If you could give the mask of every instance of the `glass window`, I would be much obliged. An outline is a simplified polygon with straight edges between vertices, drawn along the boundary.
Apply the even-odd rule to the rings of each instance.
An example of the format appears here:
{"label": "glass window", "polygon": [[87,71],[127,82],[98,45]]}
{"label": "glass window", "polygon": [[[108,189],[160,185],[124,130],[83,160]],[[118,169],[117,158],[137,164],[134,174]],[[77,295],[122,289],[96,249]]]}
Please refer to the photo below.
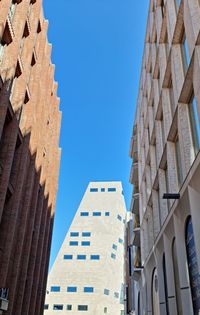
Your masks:
{"label": "glass window", "polygon": [[71,246],[78,246],[78,241],[70,241],[69,244]]}
{"label": "glass window", "polygon": [[114,250],[117,250],[117,245],[115,244],[113,244],[112,247]]}
{"label": "glass window", "polygon": [[90,192],[98,192],[98,188],[90,188]]}
{"label": "glass window", "polygon": [[59,304],[54,304],[53,306],[53,310],[63,310],[63,305]]}
{"label": "glass window", "polygon": [[110,216],[110,212],[105,212],[105,216]]}
{"label": "glass window", "polygon": [[81,246],[90,246],[90,241],[82,241],[81,244]]}
{"label": "glass window", "polygon": [[122,221],[122,218],[118,213],[117,218],[119,221]]}
{"label": "glass window", "polygon": [[116,192],[116,188],[108,188],[108,192]]}
{"label": "glass window", "polygon": [[111,253],[111,257],[112,259],[116,259],[116,255],[113,253]]}
{"label": "glass window", "polygon": [[101,188],[101,192],[105,192],[105,188]]}
{"label": "glass window", "polygon": [[66,306],[66,310],[72,310],[72,305],[67,304],[69,305]]}
{"label": "glass window", "polygon": [[93,212],[93,216],[101,216],[101,212]]}
{"label": "glass window", "polygon": [[47,304],[44,305],[44,310],[48,310],[49,309],[49,305]]}
{"label": "glass window", "polygon": [[88,305],[78,305],[78,311],[87,311],[88,309]]}
{"label": "glass window", "polygon": [[94,288],[92,287],[84,287],[84,292],[87,293],[93,293],[94,292]]}
{"label": "glass window", "polygon": [[90,237],[91,236],[91,232],[82,232],[82,236],[85,237]]}
{"label": "glass window", "polygon": [[78,237],[79,236],[79,232],[71,232],[70,235],[72,237]]}
{"label": "glass window", "polygon": [[73,259],[73,255],[65,255],[63,256],[64,260],[72,260]]}
{"label": "glass window", "polygon": [[200,124],[198,114],[198,108],[196,100],[195,96],[194,98],[194,93],[193,93],[191,98],[189,106],[190,116],[191,125],[193,140],[194,150],[196,155],[199,151],[200,147]]}
{"label": "glass window", "polygon": [[104,307],[104,313],[107,313],[107,307]]}
{"label": "glass window", "polygon": [[89,216],[89,212],[80,212],[80,216]]}
{"label": "glass window", "polygon": [[60,292],[60,286],[51,286],[51,287],[50,291],[53,292]]}
{"label": "glass window", "polygon": [[100,256],[98,255],[91,255],[90,258],[92,260],[100,260]]}
{"label": "glass window", "polygon": [[119,293],[118,292],[114,292],[114,296],[115,298],[119,298]]}
{"label": "glass window", "polygon": [[104,293],[105,295],[109,295],[110,291],[108,289],[104,289]]}
{"label": "glass window", "polygon": [[86,259],[86,255],[77,255],[77,259],[80,260],[85,260]]}
{"label": "glass window", "polygon": [[70,286],[68,287],[67,288],[67,292],[77,292],[77,287],[71,286],[73,287]]}
{"label": "glass window", "polygon": [[121,244],[123,244],[123,240],[120,238],[119,237],[118,242]]}

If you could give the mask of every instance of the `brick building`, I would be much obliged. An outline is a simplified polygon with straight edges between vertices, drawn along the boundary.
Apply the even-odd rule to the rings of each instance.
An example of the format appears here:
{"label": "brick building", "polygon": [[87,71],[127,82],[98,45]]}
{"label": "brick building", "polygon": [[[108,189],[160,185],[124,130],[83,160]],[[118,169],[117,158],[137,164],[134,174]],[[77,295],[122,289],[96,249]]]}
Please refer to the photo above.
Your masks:
{"label": "brick building", "polygon": [[[59,100],[56,95],[57,85],[54,81],[54,66],[51,62],[51,46],[48,42],[47,37],[48,22],[44,19],[42,7],[42,0],[0,0],[0,7],[0,309],[6,314],[25,315],[42,314],[44,301],[54,214],[57,189],[60,157],[59,138],[61,115],[59,108]],[[7,310],[7,299],[9,301]]]}
{"label": "brick building", "polygon": [[134,218],[133,229],[134,233],[129,245],[134,247],[133,254],[131,258],[133,265],[132,277],[136,280],[136,314],[152,314],[156,315],[174,314],[199,314],[200,308],[200,209],[200,69],[200,4],[198,0],[150,0],[147,27],[137,107],[131,142],[130,155],[133,161],[130,179],[134,186],[131,209]]}

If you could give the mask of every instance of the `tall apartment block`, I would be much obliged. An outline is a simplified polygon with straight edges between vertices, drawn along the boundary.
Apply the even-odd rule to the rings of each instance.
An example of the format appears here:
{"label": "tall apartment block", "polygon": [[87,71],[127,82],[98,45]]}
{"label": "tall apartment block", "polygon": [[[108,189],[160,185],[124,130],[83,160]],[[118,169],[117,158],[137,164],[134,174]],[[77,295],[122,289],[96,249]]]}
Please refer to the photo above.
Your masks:
{"label": "tall apartment block", "polygon": [[130,277],[136,279],[136,314],[171,315],[181,314],[191,315],[200,313],[200,188],[200,42],[200,4],[198,0],[156,0],[150,1],[138,99],[130,151],[130,155],[133,160],[130,181],[134,185],[131,206],[131,211],[133,215],[133,224],[129,246],[133,247],[131,259],[133,267]]}
{"label": "tall apartment block", "polygon": [[43,313],[44,293],[45,292],[54,213],[58,180],[60,153],[58,146],[61,115],[59,111],[59,101],[56,95],[57,85],[54,81],[54,67],[51,63],[51,47],[48,43],[47,36],[48,22],[44,19],[41,0],[0,0],[0,7],[0,314],[13,315],[38,315]]}
{"label": "tall apartment block", "polygon": [[46,297],[44,308],[44,315],[70,314],[74,315],[85,313],[89,315],[98,315],[107,314],[114,315],[118,314],[120,315],[124,314],[124,238],[126,214],[126,207],[122,190],[122,186],[120,182],[91,182],[88,186],[69,230],[62,245],[48,278]]}

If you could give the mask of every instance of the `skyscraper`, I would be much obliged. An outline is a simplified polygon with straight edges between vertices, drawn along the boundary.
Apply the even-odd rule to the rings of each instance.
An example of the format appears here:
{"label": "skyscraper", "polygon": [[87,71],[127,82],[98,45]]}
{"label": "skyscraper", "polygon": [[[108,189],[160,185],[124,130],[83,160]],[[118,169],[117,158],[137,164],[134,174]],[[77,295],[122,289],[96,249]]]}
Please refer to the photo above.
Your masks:
{"label": "skyscraper", "polygon": [[129,246],[133,246],[134,250],[130,253],[133,266],[132,276],[136,281],[136,314],[174,314],[199,314],[200,310],[200,195],[200,60],[200,3],[196,0],[177,0],[155,1],[151,0],[149,7],[145,43],[136,113],[131,144],[130,156],[133,160],[130,180],[134,186],[131,207],[131,211],[133,215],[133,225],[129,225],[133,233]]}
{"label": "skyscraper", "polygon": [[124,314],[124,238],[126,215],[126,208],[122,190],[122,186],[120,182],[91,182],[87,188],[73,221],[60,250],[49,275],[48,280],[44,315],[57,314],[59,310],[64,314],[76,314],[84,312],[93,315],[108,314],[112,315],[119,314]]}
{"label": "skyscraper", "polygon": [[48,22],[44,19],[41,0],[22,1],[18,0],[2,0],[0,4],[0,312],[10,315],[17,314],[39,315],[43,310],[44,295],[46,283],[55,206],[60,158],[59,141],[61,114],[59,110],[59,100],[56,94],[57,85],[54,81],[54,66],[51,62],[51,46],[48,42],[47,37]]}

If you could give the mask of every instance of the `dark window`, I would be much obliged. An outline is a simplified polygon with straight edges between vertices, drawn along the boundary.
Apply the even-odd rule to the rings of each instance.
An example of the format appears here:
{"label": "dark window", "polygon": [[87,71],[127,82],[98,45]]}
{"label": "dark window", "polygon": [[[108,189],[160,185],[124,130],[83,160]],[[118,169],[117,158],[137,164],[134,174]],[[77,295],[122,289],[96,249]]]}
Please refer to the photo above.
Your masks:
{"label": "dark window", "polygon": [[72,310],[72,305],[67,304],[69,305],[66,306],[66,310]]}
{"label": "dark window", "polygon": [[48,310],[49,309],[49,305],[47,304],[44,305],[44,310]]}
{"label": "dark window", "polygon": [[64,260],[71,260],[73,257],[73,255],[65,255],[63,256]]}
{"label": "dark window", "polygon": [[78,241],[70,241],[69,244],[71,246],[78,246]]}
{"label": "dark window", "polygon": [[87,293],[93,293],[94,292],[94,288],[92,287],[84,287],[84,292]]}
{"label": "dark window", "polygon": [[105,295],[109,295],[109,291],[110,292],[108,289],[104,289],[104,293]]}
{"label": "dark window", "polygon": [[111,253],[111,257],[112,259],[116,259],[116,255],[113,253]]}
{"label": "dark window", "polygon": [[93,212],[93,216],[101,216],[101,212]]}
{"label": "dark window", "polygon": [[59,304],[54,304],[53,306],[53,310],[63,310],[63,305]]}
{"label": "dark window", "polygon": [[108,192],[116,192],[116,188],[108,188]]}
{"label": "dark window", "polygon": [[167,281],[166,266],[165,253],[163,256],[163,268],[164,284],[165,297],[166,307],[166,314],[169,315],[169,311],[168,298],[168,292]]}
{"label": "dark window", "polygon": [[110,216],[110,212],[105,212],[105,216]]}
{"label": "dark window", "polygon": [[98,188],[90,188],[90,192],[98,192]]}
{"label": "dark window", "polygon": [[89,216],[89,212],[82,212],[81,211],[80,216]]}
{"label": "dark window", "polygon": [[67,292],[77,292],[77,287],[67,287]]}
{"label": "dark window", "polygon": [[90,246],[90,241],[82,241],[81,244],[81,246]]}
{"label": "dark window", "polygon": [[87,311],[88,310],[88,306],[86,305],[78,305],[78,311]]}
{"label": "dark window", "polygon": [[120,238],[119,237],[118,242],[121,244],[123,244],[123,240]]}
{"label": "dark window", "polygon": [[117,245],[115,244],[113,244],[112,247],[114,250],[117,250]]}
{"label": "dark window", "polygon": [[100,256],[98,255],[91,255],[90,258],[92,260],[100,260]]}
{"label": "dark window", "polygon": [[77,259],[80,260],[85,260],[86,259],[86,255],[77,255]]}
{"label": "dark window", "polygon": [[117,218],[119,221],[122,221],[122,218],[118,213]]}
{"label": "dark window", "polygon": [[78,237],[79,235],[79,233],[77,232],[71,232],[70,235],[72,237]]}
{"label": "dark window", "polygon": [[91,232],[82,232],[82,236],[85,237],[90,237],[91,236]]}
{"label": "dark window", "polygon": [[105,192],[105,188],[101,188],[101,192]]}
{"label": "dark window", "polygon": [[51,286],[51,287],[50,291],[53,292],[60,292],[60,286]]}

